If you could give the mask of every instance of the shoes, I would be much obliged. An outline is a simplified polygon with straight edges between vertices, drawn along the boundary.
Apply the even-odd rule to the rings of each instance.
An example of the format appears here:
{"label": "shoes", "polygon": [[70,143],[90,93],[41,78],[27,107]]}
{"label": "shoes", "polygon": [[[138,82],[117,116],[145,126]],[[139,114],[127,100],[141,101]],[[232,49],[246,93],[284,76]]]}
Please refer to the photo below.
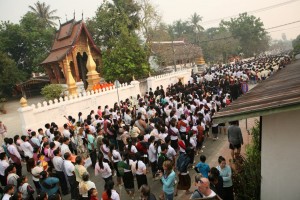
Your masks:
{"label": "shoes", "polygon": [[201,150],[201,154],[202,153],[205,151]]}

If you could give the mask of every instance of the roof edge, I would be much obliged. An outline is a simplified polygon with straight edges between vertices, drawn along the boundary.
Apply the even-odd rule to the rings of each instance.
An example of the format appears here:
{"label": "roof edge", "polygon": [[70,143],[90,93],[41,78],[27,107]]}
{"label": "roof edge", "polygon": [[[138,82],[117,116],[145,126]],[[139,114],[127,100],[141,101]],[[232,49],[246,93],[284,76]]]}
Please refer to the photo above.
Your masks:
{"label": "roof edge", "polygon": [[294,104],[290,104],[288,105],[275,108],[271,108],[264,110],[255,111],[246,113],[230,115],[214,118],[213,116],[213,122],[215,123],[219,123],[232,121],[239,120],[243,119],[256,117],[261,116],[263,116],[285,112],[293,110],[297,110],[300,109],[300,103],[296,103]]}

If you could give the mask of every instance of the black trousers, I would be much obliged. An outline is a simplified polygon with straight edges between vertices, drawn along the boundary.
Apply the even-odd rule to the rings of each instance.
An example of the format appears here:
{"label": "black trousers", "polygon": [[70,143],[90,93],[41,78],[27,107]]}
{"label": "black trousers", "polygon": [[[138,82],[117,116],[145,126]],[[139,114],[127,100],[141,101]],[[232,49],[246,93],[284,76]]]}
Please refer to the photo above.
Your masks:
{"label": "black trousers", "polygon": [[89,150],[90,157],[92,162],[92,168],[95,168],[96,163],[97,159],[97,154],[96,150]]}
{"label": "black trousers", "polygon": [[64,172],[60,171],[56,171],[56,174],[55,175],[59,180],[63,196],[64,195],[65,195],[69,194],[69,190],[66,178]]}
{"label": "black trousers", "polygon": [[75,200],[79,199],[79,190],[78,188],[79,184],[76,180],[76,176],[74,175],[72,176],[68,176],[68,180],[70,185],[71,191],[71,199],[75,199]]}
{"label": "black trousers", "polygon": [[0,175],[0,181],[2,186],[6,186],[7,185],[6,178],[5,176]]}
{"label": "black trousers", "polygon": [[23,165],[19,164],[14,163],[14,165],[16,168],[16,173],[20,178],[22,175],[22,166]]}

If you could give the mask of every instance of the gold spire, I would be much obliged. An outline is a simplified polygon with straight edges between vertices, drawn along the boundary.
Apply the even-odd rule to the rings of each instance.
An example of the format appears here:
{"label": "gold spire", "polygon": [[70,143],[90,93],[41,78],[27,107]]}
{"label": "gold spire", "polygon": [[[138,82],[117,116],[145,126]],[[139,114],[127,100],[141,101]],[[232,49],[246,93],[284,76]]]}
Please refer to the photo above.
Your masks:
{"label": "gold spire", "polygon": [[27,107],[28,105],[27,106],[27,102],[26,98],[22,97],[20,100],[21,107]]}
{"label": "gold spire", "polygon": [[88,69],[87,78],[88,86],[87,90],[92,90],[94,85],[99,83],[100,82],[100,78],[99,74],[96,70],[96,64],[92,56],[91,51],[89,46],[88,37],[87,40],[87,48],[88,52],[87,53],[88,57],[86,65],[87,71]]}
{"label": "gold spire", "polygon": [[67,81],[69,96],[73,96],[77,95],[77,88],[76,83],[71,72],[71,71],[68,58],[66,54],[66,58],[67,74]]}

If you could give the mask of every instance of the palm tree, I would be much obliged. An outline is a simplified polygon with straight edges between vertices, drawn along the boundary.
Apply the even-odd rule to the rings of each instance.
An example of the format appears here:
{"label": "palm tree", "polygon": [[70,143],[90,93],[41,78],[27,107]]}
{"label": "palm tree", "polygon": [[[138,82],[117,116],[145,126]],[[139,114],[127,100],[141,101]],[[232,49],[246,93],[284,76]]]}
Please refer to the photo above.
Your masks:
{"label": "palm tree", "polygon": [[198,44],[199,38],[199,33],[203,30],[205,29],[200,25],[199,26],[199,22],[203,21],[202,20],[202,17],[196,13],[192,14],[192,15],[190,19],[190,22],[193,28],[193,30],[195,34],[195,43]]}
{"label": "palm tree", "polygon": [[55,26],[56,24],[56,23],[52,21],[59,19],[59,17],[53,15],[57,12],[56,8],[55,10],[50,10],[50,5],[46,5],[43,1],[43,3],[38,2],[33,5],[35,6],[29,6],[30,9],[32,13],[36,14],[37,16],[45,21],[47,25],[51,26]]}

